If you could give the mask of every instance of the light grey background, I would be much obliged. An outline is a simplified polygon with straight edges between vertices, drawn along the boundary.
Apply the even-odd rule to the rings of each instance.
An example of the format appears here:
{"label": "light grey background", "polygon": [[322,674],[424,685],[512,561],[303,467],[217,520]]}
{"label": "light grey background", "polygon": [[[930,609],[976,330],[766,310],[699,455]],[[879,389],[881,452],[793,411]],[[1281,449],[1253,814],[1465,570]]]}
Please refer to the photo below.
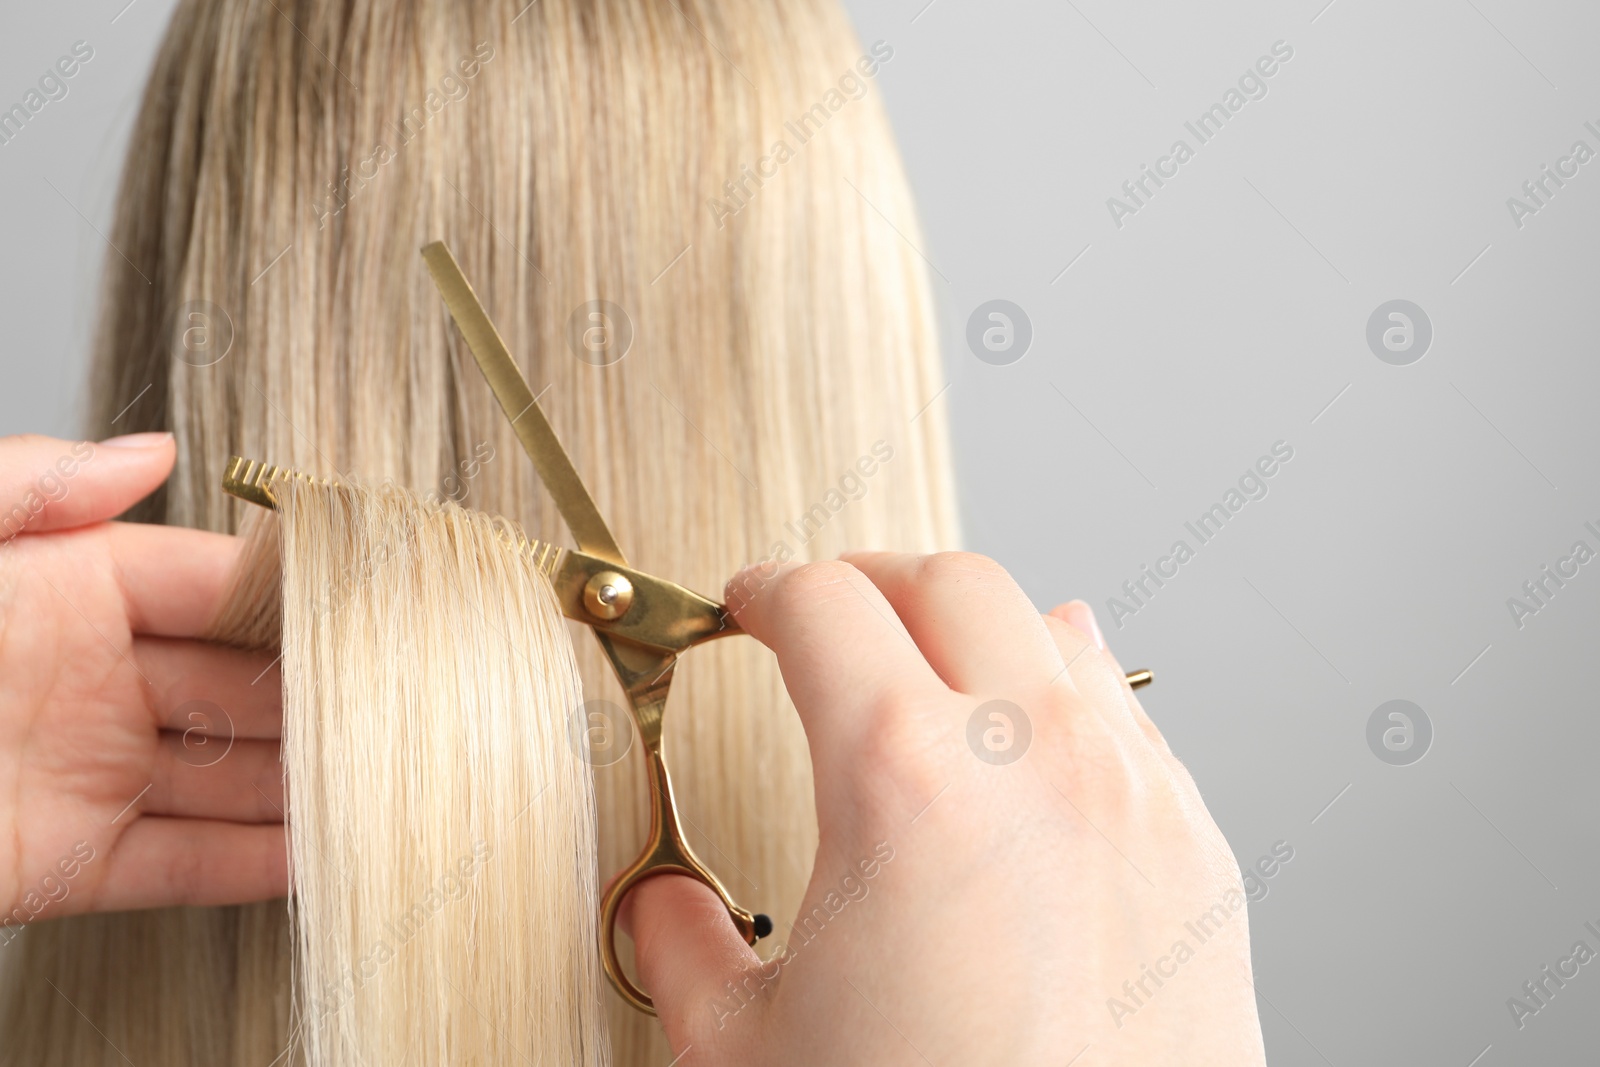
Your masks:
{"label": "light grey background", "polygon": [[[1588,965],[1519,1031],[1506,1002],[1581,938],[1600,951],[1600,844],[1593,791],[1600,562],[1590,563],[1519,629],[1506,602],[1580,539],[1600,551],[1600,482],[1593,416],[1600,160],[1590,163],[1519,229],[1505,202],[1580,139],[1600,151],[1600,82],[1591,59],[1600,10],[1573,0],[1349,0],[1201,5],[1101,0],[852,0],[861,36],[896,48],[875,82],[893,117],[916,191],[944,318],[949,389],[969,545],[1007,564],[1043,608],[1077,595],[1093,602],[1123,663],[1159,671],[1145,703],[1197,780],[1243,865],[1287,840],[1295,854],[1250,913],[1262,1021],[1274,1065],[1498,1065],[1595,1063],[1600,1036],[1600,962]],[[85,347],[119,159],[170,0],[39,6],[6,0],[0,44],[0,102],[9,107],[74,40],[89,40],[96,57],[0,156],[0,431],[77,431]],[[1278,440],[1293,446],[1294,459],[1119,630],[1106,603],[1169,547]],[[1253,99],[1120,229],[1105,202],[1188,131],[1184,129],[1280,39],[1295,51]],[[1365,740],[1369,715],[1396,697],[1421,705],[1436,732],[1427,758],[1407,767],[1380,762]],[[1435,329],[1431,350],[1409,367],[1381,363],[1365,342],[1368,315],[1393,298],[1420,304]],[[966,348],[967,317],[997,297],[1023,307],[1035,333],[1027,355],[1008,367],[982,363]],[[1080,1064],[1116,1062],[1111,1050],[1090,1050]]]}

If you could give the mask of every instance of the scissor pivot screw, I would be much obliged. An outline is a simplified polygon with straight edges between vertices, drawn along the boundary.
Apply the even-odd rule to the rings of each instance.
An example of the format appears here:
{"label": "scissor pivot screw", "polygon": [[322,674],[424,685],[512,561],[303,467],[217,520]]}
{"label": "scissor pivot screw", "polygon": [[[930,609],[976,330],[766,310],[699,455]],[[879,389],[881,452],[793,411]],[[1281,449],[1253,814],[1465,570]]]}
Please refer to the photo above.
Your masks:
{"label": "scissor pivot screw", "polygon": [[583,597],[585,606],[588,612],[599,619],[614,620],[626,613],[633,601],[634,587],[627,577],[614,571],[603,571],[593,575],[585,585]]}

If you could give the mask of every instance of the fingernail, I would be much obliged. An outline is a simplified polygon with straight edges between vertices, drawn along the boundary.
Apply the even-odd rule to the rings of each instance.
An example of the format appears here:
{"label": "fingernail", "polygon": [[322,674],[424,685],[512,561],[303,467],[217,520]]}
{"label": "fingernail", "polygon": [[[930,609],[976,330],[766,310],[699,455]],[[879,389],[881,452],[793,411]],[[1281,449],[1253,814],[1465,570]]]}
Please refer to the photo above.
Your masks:
{"label": "fingernail", "polygon": [[1103,652],[1107,650],[1107,644],[1092,609],[1085,601],[1075,600],[1070,603],[1075,617],[1078,621],[1078,627],[1090,633],[1098,649]]}
{"label": "fingernail", "polygon": [[100,442],[102,446],[121,449],[149,449],[163,446],[172,440],[173,435],[169,432],[146,432],[113,437]]}

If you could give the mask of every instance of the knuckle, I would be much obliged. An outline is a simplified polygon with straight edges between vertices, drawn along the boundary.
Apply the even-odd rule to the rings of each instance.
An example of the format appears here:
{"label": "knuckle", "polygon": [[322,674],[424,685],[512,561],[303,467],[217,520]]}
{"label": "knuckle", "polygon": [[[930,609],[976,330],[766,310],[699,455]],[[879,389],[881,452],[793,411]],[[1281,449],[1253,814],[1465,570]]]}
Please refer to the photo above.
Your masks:
{"label": "knuckle", "polygon": [[938,761],[934,755],[925,711],[914,698],[900,693],[890,693],[871,704],[868,718],[853,738],[851,760],[860,772],[857,778],[873,792],[888,787],[891,791],[919,795],[926,778],[938,775]]}
{"label": "knuckle", "polygon": [[1010,580],[1008,572],[991,558],[975,553],[963,551],[948,551],[923,557],[918,564],[918,577],[920,581],[929,583],[970,581],[997,582]]}
{"label": "knuckle", "polygon": [[785,574],[779,583],[777,591],[779,601],[787,608],[810,606],[828,602],[837,597],[840,592],[851,587],[857,571],[850,565],[838,560],[829,560],[802,564]]}
{"label": "knuckle", "polygon": [[879,784],[889,786],[919,805],[949,782],[948,761],[941,756],[941,732],[931,728],[928,703],[913,694],[898,691],[886,695],[876,702],[870,720],[860,732],[858,758],[862,766],[871,771],[870,778]]}

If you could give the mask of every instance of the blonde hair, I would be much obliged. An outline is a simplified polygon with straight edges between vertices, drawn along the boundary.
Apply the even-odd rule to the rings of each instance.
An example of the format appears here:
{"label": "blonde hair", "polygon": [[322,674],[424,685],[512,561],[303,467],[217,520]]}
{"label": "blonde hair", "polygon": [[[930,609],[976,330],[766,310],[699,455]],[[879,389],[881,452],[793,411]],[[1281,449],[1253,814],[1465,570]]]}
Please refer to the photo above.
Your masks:
{"label": "blonde hair", "polygon": [[608,1063],[596,935],[598,895],[594,803],[588,774],[564,735],[566,716],[581,700],[577,668],[553,592],[512,529],[454,504],[427,505],[400,489],[335,488],[290,482],[282,492],[284,760],[294,770],[287,812],[295,878],[293,907],[298,1027],[308,1065],[401,1063],[506,1064],[521,1058],[567,1064]]}
{"label": "blonde hair", "polygon": [[[446,239],[481,295],[634,565],[712,594],[742,562],[827,557],[854,545],[928,552],[956,540],[931,305],[909,191],[871,83],[894,55],[893,42],[858,43],[835,0],[414,0],[399,4],[188,0],[179,6],[147,91],[123,183],[109,276],[96,365],[97,427],[174,430],[180,466],[142,518],[228,531],[242,508],[217,490],[229,452],[320,473],[386,478],[516,520],[540,538],[561,542],[562,526],[442,309],[416,251],[429,239]],[[31,933],[27,972],[48,976],[136,1062],[230,1061],[287,1046],[287,931],[282,904],[71,919]],[[665,731],[690,841],[740,901],[787,929],[808,879],[817,841],[806,747],[772,659],[751,641],[736,638],[698,649],[681,664]],[[618,871],[638,850],[647,802],[638,752],[592,770],[598,799],[601,875]],[[609,998],[612,1047],[623,1064],[668,1060],[656,1023]],[[136,952],[179,981],[153,1005],[151,988],[101,980],[77,961]],[[590,699],[611,702],[622,737],[621,693],[587,641],[577,654]],[[597,323],[631,333],[631,346],[587,347]],[[47,1025],[86,1034],[85,1023],[63,1005]],[[79,1047],[120,1063],[91,1033]]]}

